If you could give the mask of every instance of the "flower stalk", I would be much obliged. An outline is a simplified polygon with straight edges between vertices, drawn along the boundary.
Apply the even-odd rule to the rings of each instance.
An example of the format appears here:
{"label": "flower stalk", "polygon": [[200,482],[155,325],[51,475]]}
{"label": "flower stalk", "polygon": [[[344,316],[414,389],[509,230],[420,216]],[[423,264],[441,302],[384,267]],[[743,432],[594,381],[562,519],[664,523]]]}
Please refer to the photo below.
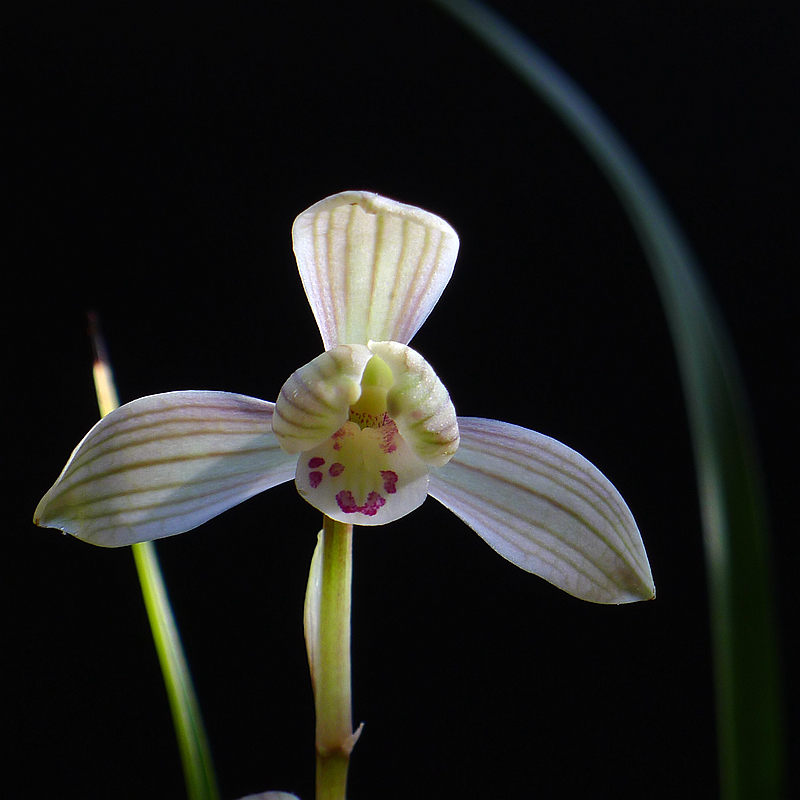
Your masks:
{"label": "flower stalk", "polygon": [[317,800],[344,800],[350,753],[361,731],[352,732],[350,634],[353,525],[336,521],[325,516],[311,565],[305,608],[305,632],[316,711],[316,774]]}

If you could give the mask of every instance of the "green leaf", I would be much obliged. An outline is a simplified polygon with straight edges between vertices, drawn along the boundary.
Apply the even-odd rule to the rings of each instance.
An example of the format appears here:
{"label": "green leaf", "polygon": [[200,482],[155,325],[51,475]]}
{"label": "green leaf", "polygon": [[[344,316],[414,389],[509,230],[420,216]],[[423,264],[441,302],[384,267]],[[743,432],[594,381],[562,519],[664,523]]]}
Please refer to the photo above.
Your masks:
{"label": "green leaf", "polygon": [[[220,800],[209,746],[198,702],[177,626],[171,607],[154,543],[147,541],[132,545],[132,550],[155,646],[164,679],[178,744],[189,800]],[[94,379],[101,417],[105,418],[120,405],[104,341],[95,315],[90,315],[91,333],[96,356],[93,368]]]}
{"label": "green leaf", "polygon": [[774,592],[769,566],[769,545],[761,481],[743,387],[729,338],[690,248],[653,183],[607,119],[586,94],[542,52],[502,18],[474,0],[436,0],[526,82],[566,124],[594,158],[624,206],[645,251],[663,303],[678,359],[693,442],[703,522],[715,663],[722,796],[729,800],[767,800],[780,796],[783,783],[783,735],[780,714],[780,682],[777,653]]}

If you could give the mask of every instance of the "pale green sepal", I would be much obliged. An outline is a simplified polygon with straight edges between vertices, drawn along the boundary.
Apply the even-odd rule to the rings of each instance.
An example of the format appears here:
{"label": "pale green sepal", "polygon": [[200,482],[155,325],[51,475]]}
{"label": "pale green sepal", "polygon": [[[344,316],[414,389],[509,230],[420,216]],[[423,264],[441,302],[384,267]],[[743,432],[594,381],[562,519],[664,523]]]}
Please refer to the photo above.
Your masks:
{"label": "pale green sepal", "polygon": [[617,490],[599,470],[579,454],[554,439],[517,426],[492,420],[460,417],[461,444],[457,453],[447,465],[431,472],[429,492],[476,531],[497,552],[522,569],[538,575],[568,593],[591,602],[617,604],[653,598],[655,590],[646,552],[633,516]]}
{"label": "pale green sepal", "polygon": [[61,529],[85,541],[102,546],[121,546],[177,534],[192,529],[255,494],[292,479],[298,457],[285,454],[271,430],[274,404],[241,395],[222,392],[184,391],[142,397],[111,412],[93,427],[73,453],[58,479],[39,504],[33,520],[37,525]]}
{"label": "pale green sepal", "polygon": [[449,224],[434,214],[369,192],[348,191],[323,199],[298,216],[293,225],[293,243],[301,278],[327,351],[339,344],[366,344],[370,340],[392,340],[407,344],[428,316],[451,277],[459,246],[458,236]]}
{"label": "pale green sepal", "polygon": [[390,368],[394,381],[387,394],[387,410],[390,417],[395,421],[402,436],[419,458],[431,465],[442,466],[450,460],[459,447],[459,428],[455,410],[447,390],[426,360],[410,347],[396,342],[369,342],[369,349],[383,360]]}
{"label": "pale green sepal", "polygon": [[314,447],[326,440],[348,420],[350,406],[358,400],[361,394],[361,379],[366,365],[373,355],[364,345],[340,345],[322,354],[292,374],[282,388],[276,403],[272,425],[281,447],[288,453],[298,453]]}

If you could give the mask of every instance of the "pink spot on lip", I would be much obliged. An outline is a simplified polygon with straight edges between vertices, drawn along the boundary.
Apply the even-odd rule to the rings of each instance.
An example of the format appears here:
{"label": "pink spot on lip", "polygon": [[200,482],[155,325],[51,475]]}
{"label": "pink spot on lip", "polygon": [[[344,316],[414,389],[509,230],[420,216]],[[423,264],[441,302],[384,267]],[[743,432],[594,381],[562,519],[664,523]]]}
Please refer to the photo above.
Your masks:
{"label": "pink spot on lip", "polygon": [[384,498],[376,492],[371,492],[368,496],[365,503],[359,506],[355,501],[352,492],[346,490],[338,493],[335,498],[342,512],[347,514],[359,512],[367,516],[374,516],[377,512],[386,502]]}
{"label": "pink spot on lip", "polygon": [[316,471],[311,471],[309,474],[309,481],[311,488],[316,489],[320,484],[323,478],[322,472]]}
{"label": "pink spot on lip", "polygon": [[344,465],[338,462],[334,462],[336,463],[332,464],[328,471],[332,477],[336,477],[340,475],[345,469]]}
{"label": "pink spot on lip", "polygon": [[366,515],[371,516],[377,513],[377,512],[386,502],[382,496],[376,492],[371,492],[368,496],[365,504],[359,509]]}
{"label": "pink spot on lip", "polygon": [[309,460],[308,465],[310,468],[315,469],[324,465],[325,459],[321,457],[314,457]]}
{"label": "pink spot on lip", "polygon": [[389,494],[393,494],[396,493],[397,489],[398,476],[396,472],[389,470],[381,470],[380,473],[383,479],[384,490]]}
{"label": "pink spot on lip", "polygon": [[359,510],[351,491],[342,491],[337,494],[335,499],[341,510],[345,513],[354,513]]}

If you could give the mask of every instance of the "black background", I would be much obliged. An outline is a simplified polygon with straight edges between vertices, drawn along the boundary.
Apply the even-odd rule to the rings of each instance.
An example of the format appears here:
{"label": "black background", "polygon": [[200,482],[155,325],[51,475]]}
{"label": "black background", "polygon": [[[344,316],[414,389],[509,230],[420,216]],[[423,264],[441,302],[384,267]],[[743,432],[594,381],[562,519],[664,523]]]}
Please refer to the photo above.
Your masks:
{"label": "black background", "polygon": [[[452,283],[413,344],[436,368],[462,414],[505,419],[560,438],[596,462],[626,496],[644,535],[659,593],[656,602],[616,608],[583,604],[505,562],[433,499],[396,525],[358,532],[355,543],[353,658],[355,720],[367,723],[350,768],[352,798],[526,797],[705,798],[717,795],[712,674],[701,536],[690,445],[676,366],[662,312],[640,248],[610,188],[566,130],[524,86],[453,21],[428,2],[232,4],[19,4],[9,27],[11,266],[5,277],[7,469],[3,642],[5,728],[14,739],[2,780],[4,797],[180,798],[183,779],[130,552],[99,549],[30,525],[32,510],[96,415],[85,314],[101,314],[122,399],[183,388],[224,389],[273,400],[286,376],[322,349],[294,267],[289,231],[297,212],[342,189],[369,189],[441,214],[460,232],[461,252]],[[694,245],[730,327],[750,394],[768,486],[787,676],[800,666],[788,635],[796,616],[796,374],[795,147],[792,4],[642,3],[566,1],[543,4],[495,3],[593,95],[649,169]],[[319,516],[287,484],[254,499],[199,529],[157,545],[211,737],[224,800],[273,787],[313,797],[313,710],[302,635],[302,601]],[[797,742],[798,688],[787,682],[790,742]]]}

